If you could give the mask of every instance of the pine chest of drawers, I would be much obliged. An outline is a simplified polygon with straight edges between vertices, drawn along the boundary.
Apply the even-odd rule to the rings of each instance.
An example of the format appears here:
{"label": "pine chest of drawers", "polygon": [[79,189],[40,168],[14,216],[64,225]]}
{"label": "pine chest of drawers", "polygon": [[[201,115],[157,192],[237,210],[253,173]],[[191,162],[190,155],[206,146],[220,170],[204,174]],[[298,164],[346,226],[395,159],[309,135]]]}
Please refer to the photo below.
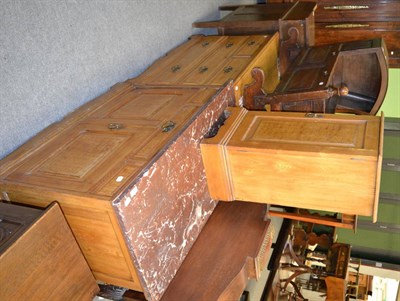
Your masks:
{"label": "pine chest of drawers", "polygon": [[69,115],[63,120],[48,128],[1,161],[0,180],[0,190],[4,197],[17,202],[44,207],[54,200],[58,201],[88,263],[97,280],[145,292],[148,300],[158,300],[165,290],[216,204],[209,195],[202,162],[199,142],[233,99],[232,86],[228,86],[220,90],[211,88],[135,87],[128,83],[123,83]]}
{"label": "pine chest of drawers", "polygon": [[318,210],[323,210],[355,215],[373,216],[376,222],[380,179],[380,170],[382,161],[383,118],[375,116],[357,116],[351,115],[248,111],[243,108],[229,108],[230,115],[216,136],[204,140],[201,145],[209,189],[213,198],[228,201],[239,200]]}
{"label": "pine chest of drawers", "polygon": [[252,82],[251,71],[254,67],[258,67],[262,69],[266,75],[263,85],[264,89],[268,92],[274,90],[279,81],[278,70],[278,60],[279,34],[270,35],[238,36],[193,36],[185,43],[172,50],[154,63],[138,77],[130,81],[136,85],[146,85],[151,86],[158,85],[171,86],[206,86],[221,87],[229,80],[234,80],[235,100],[239,101],[243,93],[243,86]]}

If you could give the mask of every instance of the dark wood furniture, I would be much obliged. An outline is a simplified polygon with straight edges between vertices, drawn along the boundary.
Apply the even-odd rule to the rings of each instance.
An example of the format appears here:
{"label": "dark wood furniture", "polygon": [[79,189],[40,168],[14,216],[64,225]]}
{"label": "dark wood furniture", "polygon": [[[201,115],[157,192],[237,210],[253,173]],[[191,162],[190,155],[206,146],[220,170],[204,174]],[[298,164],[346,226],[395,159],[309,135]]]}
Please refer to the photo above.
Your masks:
{"label": "dark wood furniture", "polygon": [[203,28],[218,28],[218,35],[226,35],[271,34],[278,32],[280,36],[279,65],[280,73],[283,74],[291,63],[299,53],[302,47],[314,45],[314,13],[316,6],[316,2],[298,2],[294,3],[270,3],[258,5],[233,5],[221,6],[219,10],[234,10],[220,20],[216,21],[195,22],[192,26]]}
{"label": "dark wood furniture", "polygon": [[291,208],[292,210],[288,212],[286,211],[276,210],[269,208],[267,215],[270,216],[274,216],[294,220],[315,224],[320,224],[328,226],[350,229],[356,230],[357,224],[357,215],[340,214],[328,215],[323,215],[316,213],[311,214],[308,210],[304,209],[296,208]]}
{"label": "dark wood furniture", "polygon": [[194,301],[209,300],[232,301],[240,298],[249,278],[259,279],[262,268],[265,267],[269,249],[272,241],[272,226],[269,221],[265,221],[264,217],[267,207],[263,204],[240,202],[219,202],[217,206],[195,243],[161,300],[165,301],[188,300]]}
{"label": "dark wood furniture", "polygon": [[[400,68],[400,1],[396,0],[316,0],[318,5],[315,14],[315,41],[316,45],[320,45],[364,39],[384,38],[388,51],[388,59],[390,68]],[[285,0],[270,0],[267,2],[293,2]]]}
{"label": "dark wood furniture", "polygon": [[213,198],[226,201],[238,200],[267,203],[277,205],[343,213],[351,215],[361,215],[372,216],[376,222],[379,196],[380,172],[382,161],[383,117],[364,115],[320,114],[311,116],[303,113],[248,111],[243,108],[228,108],[230,115],[218,132],[214,137],[206,139],[201,143],[201,151],[206,172],[209,191]]}
{"label": "dark wood furniture", "polygon": [[348,266],[350,259],[351,247],[349,244],[339,243],[335,243],[329,248],[327,256],[327,260],[326,273],[329,276],[345,279],[347,278],[347,274]]}
{"label": "dark wood furniture", "polygon": [[192,27],[205,28],[216,28],[219,35],[237,35],[260,34],[272,34],[279,31],[282,36],[281,40],[287,40],[287,35],[290,27],[296,28],[299,34],[299,42],[301,46],[310,45],[314,45],[314,13],[316,6],[316,2],[298,2],[294,3],[270,3],[258,5],[235,5],[221,6],[219,9],[224,11],[229,10],[233,11],[220,20],[212,21],[194,22]]}
{"label": "dark wood furniture", "polygon": [[228,105],[234,102],[232,84],[224,88],[190,87],[138,87],[126,82],[117,85],[108,92],[85,105],[39,134],[16,151],[0,162],[0,190],[5,197],[19,203],[45,207],[54,200],[58,201],[86,259],[96,279],[103,282],[144,292],[149,300],[158,300],[169,284],[216,204],[208,192],[199,144]]}
{"label": "dark wood furniture", "polygon": [[27,300],[82,300],[91,301],[99,290],[95,280],[63,215],[57,203],[53,203],[45,210],[38,209],[14,204],[0,202],[0,300],[14,301]]}
{"label": "dark wood furniture", "polygon": [[[327,245],[326,251],[318,252],[310,251],[306,254],[301,252],[305,250],[300,249],[300,255],[297,250],[299,246],[295,244],[302,239],[296,236],[302,236],[302,229],[297,229],[293,228],[291,237],[289,237],[286,246],[286,252],[281,256],[289,256],[290,260],[281,264],[280,269],[293,272],[287,279],[281,279],[281,292],[286,292],[287,286],[292,285],[299,300],[304,300],[300,287],[306,287],[309,289],[323,293],[327,293],[327,300],[345,300],[347,280],[347,271],[350,260],[350,255],[351,247],[349,244],[337,243],[331,243]],[[304,279],[298,279],[297,277],[303,274],[310,274],[310,279],[304,283]]]}
{"label": "dark wood furniture", "polygon": [[244,107],[250,110],[295,111],[301,112],[330,113],[340,112],[376,115],[384,99],[387,90],[388,80],[388,72],[387,55],[385,44],[382,39],[376,39],[304,48],[297,58],[282,77],[280,82],[275,91],[271,93],[264,92],[261,85],[264,81],[264,74],[261,69],[252,69],[253,83],[245,87],[244,96]]}

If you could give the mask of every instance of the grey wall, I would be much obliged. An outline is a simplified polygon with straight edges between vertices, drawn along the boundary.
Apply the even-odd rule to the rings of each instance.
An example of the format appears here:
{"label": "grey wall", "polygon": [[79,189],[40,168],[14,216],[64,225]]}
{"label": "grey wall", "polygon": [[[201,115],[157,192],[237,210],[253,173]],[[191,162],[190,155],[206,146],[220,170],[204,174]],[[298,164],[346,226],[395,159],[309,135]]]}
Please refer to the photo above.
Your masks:
{"label": "grey wall", "polygon": [[151,1],[129,0],[40,0],[0,0],[0,159],[8,154],[31,137],[50,124],[59,120],[64,116],[86,102],[101,94],[114,84],[139,74],[152,62],[199,30],[192,29],[191,25],[193,21],[215,19],[219,17],[218,6],[228,1],[220,0],[167,0]]}

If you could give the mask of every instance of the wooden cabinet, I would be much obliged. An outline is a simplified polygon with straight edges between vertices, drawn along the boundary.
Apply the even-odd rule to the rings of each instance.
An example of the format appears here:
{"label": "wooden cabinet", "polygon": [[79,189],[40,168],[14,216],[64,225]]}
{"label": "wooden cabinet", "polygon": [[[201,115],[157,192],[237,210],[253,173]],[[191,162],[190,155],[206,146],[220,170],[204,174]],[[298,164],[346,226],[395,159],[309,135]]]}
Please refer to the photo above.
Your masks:
{"label": "wooden cabinet", "polygon": [[214,199],[228,201],[239,200],[337,212],[356,215],[372,216],[376,222],[379,190],[382,149],[383,117],[367,116],[292,113],[247,111],[243,108],[229,108],[228,118],[215,137],[204,140],[201,147],[210,193]]}
{"label": "wooden cabinet", "polygon": [[8,198],[16,202],[44,207],[54,200],[58,201],[88,263],[97,280],[145,292],[148,300],[159,300],[216,204],[208,194],[199,146],[199,142],[233,99],[231,84],[219,91],[215,88],[135,87],[128,83],[123,83],[69,115],[62,121],[51,126],[0,162],[0,191]]}
{"label": "wooden cabinet", "polygon": [[175,301],[182,300],[198,301],[211,300],[228,301],[239,300],[250,278],[259,279],[268,259],[274,231],[272,223],[264,218],[268,206],[263,204],[240,202],[219,202],[216,208],[204,227],[181,267],[160,301]]}
{"label": "wooden cabinet", "polygon": [[93,276],[85,260],[57,203],[51,204],[46,210],[42,210],[18,205],[0,202],[0,287],[0,300],[14,301],[27,300],[82,300],[91,301],[99,289]]}
{"label": "wooden cabinet", "polygon": [[289,111],[329,113],[342,112],[361,114],[377,114],[386,94],[388,83],[388,67],[386,46],[382,39],[373,39],[304,48],[296,59],[283,76],[275,91],[271,93],[264,93],[261,83],[265,80],[263,71],[255,68],[252,72],[254,80],[253,84],[245,86],[244,99],[244,107],[250,110],[263,110],[268,106],[271,111]]}
{"label": "wooden cabinet", "polygon": [[275,3],[239,5],[230,5],[220,6],[219,9],[224,11],[228,10],[232,11],[220,20],[212,21],[197,22],[193,23],[193,27],[206,28],[218,28],[218,35],[226,35],[271,34],[279,31],[282,40],[287,40],[289,28],[296,28],[300,38],[298,42],[302,46],[308,45],[310,46],[314,44],[314,13],[316,6],[316,2],[297,2],[295,3]]}
{"label": "wooden cabinet", "polygon": [[[400,68],[400,1],[396,0],[354,0],[350,1],[340,0],[316,0],[318,5],[315,14],[315,39],[316,45],[328,44],[342,42],[365,39],[384,38],[386,44],[388,49],[390,68]],[[290,1],[272,0],[271,2],[292,2]]]}
{"label": "wooden cabinet", "polygon": [[220,10],[233,10],[229,14],[217,21],[211,21],[197,22],[193,23],[193,27],[208,28],[217,28],[219,35],[241,35],[272,34],[279,32],[280,39],[279,60],[279,70],[281,75],[286,72],[288,66],[298,54],[301,47],[310,46],[314,45],[314,13],[316,6],[316,2],[298,2],[294,3],[271,3],[261,4],[227,5],[219,7]]}
{"label": "wooden cabinet", "polygon": [[139,85],[191,86],[206,86],[221,87],[229,80],[234,80],[235,99],[239,101],[243,93],[243,88],[245,84],[252,83],[251,71],[255,66],[263,69],[266,75],[266,79],[263,86],[266,91],[273,91],[278,83],[279,79],[278,74],[277,60],[279,43],[279,34],[272,35],[236,36],[193,36],[187,42],[172,50],[153,64],[138,77],[131,80],[132,83]]}

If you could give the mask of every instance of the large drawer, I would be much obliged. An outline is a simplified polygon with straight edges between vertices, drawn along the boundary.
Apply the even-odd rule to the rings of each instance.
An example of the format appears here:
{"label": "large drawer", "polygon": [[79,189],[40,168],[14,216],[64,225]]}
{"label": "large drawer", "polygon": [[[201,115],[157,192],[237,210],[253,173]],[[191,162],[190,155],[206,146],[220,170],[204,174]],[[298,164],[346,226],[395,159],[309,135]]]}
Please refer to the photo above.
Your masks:
{"label": "large drawer", "polygon": [[383,118],[375,116],[363,116],[328,114],[315,114],[247,111],[243,108],[229,108],[227,120],[216,136],[204,140],[201,147],[210,193],[213,198],[226,201],[238,200],[273,204],[292,207],[338,212],[347,214],[373,216],[376,222],[379,190],[383,132]]}
{"label": "large drawer", "polygon": [[348,21],[350,22],[315,23],[315,35],[316,43],[320,45],[366,39],[384,38],[388,53],[389,67],[394,68],[400,68],[400,22],[386,22],[362,21],[364,22]]}

